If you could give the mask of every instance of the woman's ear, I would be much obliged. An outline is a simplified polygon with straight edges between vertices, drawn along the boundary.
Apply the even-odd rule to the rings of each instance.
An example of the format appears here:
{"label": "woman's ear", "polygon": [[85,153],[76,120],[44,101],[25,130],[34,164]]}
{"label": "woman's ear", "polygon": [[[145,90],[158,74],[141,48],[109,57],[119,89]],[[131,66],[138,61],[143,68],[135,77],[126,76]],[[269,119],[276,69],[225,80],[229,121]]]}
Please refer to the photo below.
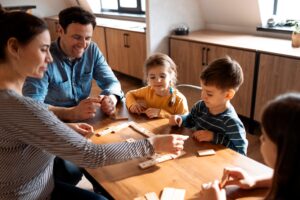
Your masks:
{"label": "woman's ear", "polygon": [[7,42],[7,50],[9,54],[15,58],[19,58],[19,52],[20,48],[19,50],[20,46],[19,43],[16,38],[9,38]]}
{"label": "woman's ear", "polygon": [[234,96],[236,92],[234,89],[229,89],[226,93],[226,94],[225,98],[229,100],[231,100]]}

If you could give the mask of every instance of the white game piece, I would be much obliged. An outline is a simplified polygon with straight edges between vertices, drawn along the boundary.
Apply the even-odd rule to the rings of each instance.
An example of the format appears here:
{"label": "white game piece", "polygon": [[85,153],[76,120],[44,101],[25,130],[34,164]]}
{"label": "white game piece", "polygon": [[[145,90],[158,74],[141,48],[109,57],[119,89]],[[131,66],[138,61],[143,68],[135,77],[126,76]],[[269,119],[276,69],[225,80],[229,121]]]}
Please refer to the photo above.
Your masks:
{"label": "white game piece", "polygon": [[158,196],[157,195],[155,192],[149,192],[145,194],[146,200],[159,200]]}
{"label": "white game piece", "polygon": [[229,179],[229,174],[226,174],[225,176],[224,172],[221,180],[219,184],[219,186],[221,189],[224,188],[226,183]]}
{"label": "white game piece", "polygon": [[145,169],[150,167],[156,165],[157,162],[155,160],[151,159],[152,160],[148,160],[144,162],[140,163],[139,162],[139,166],[141,169]]}
{"label": "white game piece", "polygon": [[130,138],[126,139],[126,142],[131,143],[131,142],[135,142],[136,140],[133,138]]}
{"label": "white game piece", "polygon": [[148,130],[140,126],[134,122],[133,121],[129,123],[129,126],[138,132],[147,137],[150,137],[155,135],[155,134]]}
{"label": "white game piece", "polygon": [[206,150],[201,150],[197,151],[198,155],[201,156],[205,156],[214,155],[217,153],[212,149],[204,149]]}
{"label": "white game piece", "polygon": [[165,188],[164,188],[162,193],[161,198],[160,200],[184,200],[185,193],[185,189],[180,189],[167,187]]}

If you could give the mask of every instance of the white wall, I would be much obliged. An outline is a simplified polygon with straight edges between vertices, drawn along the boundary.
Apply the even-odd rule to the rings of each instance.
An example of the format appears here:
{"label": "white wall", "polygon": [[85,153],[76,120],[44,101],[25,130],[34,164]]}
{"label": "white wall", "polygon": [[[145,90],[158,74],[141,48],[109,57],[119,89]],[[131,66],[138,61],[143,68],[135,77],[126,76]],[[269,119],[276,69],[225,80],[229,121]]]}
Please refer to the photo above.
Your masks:
{"label": "white wall", "polygon": [[208,29],[215,29],[220,30],[242,32],[251,33],[255,32],[257,26],[261,24],[261,19],[259,9],[258,0],[200,0],[200,7],[205,23],[205,27]]}
{"label": "white wall", "polygon": [[202,14],[200,10],[200,0],[147,0],[146,9],[146,19],[147,27],[146,31],[147,39],[147,54],[148,56],[155,52],[162,52],[168,54],[169,52],[169,36],[174,28],[179,25],[183,23],[187,24],[191,31],[200,29],[204,26],[202,18]]}
{"label": "white wall", "polygon": [[0,2],[4,7],[6,6],[10,6],[29,5],[36,5],[36,9],[33,9],[32,12],[35,16],[36,15],[40,17],[43,17],[57,15],[59,11],[67,7],[67,5],[65,1],[63,0],[1,0]]}

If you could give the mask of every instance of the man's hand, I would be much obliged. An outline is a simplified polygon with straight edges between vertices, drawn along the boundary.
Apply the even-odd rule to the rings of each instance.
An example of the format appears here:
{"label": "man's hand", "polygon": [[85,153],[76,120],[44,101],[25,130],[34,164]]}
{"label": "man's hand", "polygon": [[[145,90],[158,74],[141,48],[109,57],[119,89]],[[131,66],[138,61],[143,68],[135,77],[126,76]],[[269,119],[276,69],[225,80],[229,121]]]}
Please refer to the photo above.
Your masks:
{"label": "man's hand", "polygon": [[90,124],[82,123],[66,123],[66,125],[67,125],[74,130],[80,134],[85,137],[87,135],[93,132],[94,131],[92,126],[88,125]]}
{"label": "man's hand", "polygon": [[110,115],[114,114],[116,110],[117,99],[115,95],[111,95],[107,96],[103,95],[100,95],[98,99],[100,100],[101,104],[101,109],[105,114]]}
{"label": "man's hand", "polygon": [[202,142],[209,142],[213,141],[213,132],[206,130],[198,130],[200,131],[195,131],[193,134],[194,137],[197,141]]}
{"label": "man's hand", "polygon": [[83,100],[77,105],[72,108],[73,115],[75,119],[73,119],[77,121],[79,120],[83,120],[95,117],[96,112],[97,110],[100,106],[100,102],[99,98],[88,98]]}

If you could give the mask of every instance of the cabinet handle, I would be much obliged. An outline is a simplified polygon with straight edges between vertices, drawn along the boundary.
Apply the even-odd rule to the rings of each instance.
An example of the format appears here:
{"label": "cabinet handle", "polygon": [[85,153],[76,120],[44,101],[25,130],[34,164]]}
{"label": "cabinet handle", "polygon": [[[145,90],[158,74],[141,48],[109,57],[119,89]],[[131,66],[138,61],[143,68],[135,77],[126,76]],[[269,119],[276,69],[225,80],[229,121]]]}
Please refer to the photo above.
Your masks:
{"label": "cabinet handle", "polygon": [[210,50],[208,47],[206,50],[206,65],[208,65],[208,53]]}
{"label": "cabinet handle", "polygon": [[128,43],[128,38],[129,34],[125,33],[123,34],[124,46],[125,48],[129,48],[130,47]]}
{"label": "cabinet handle", "polygon": [[204,59],[205,55],[205,49],[207,48],[203,47],[202,50],[202,66],[206,65],[205,64],[205,57]]}

